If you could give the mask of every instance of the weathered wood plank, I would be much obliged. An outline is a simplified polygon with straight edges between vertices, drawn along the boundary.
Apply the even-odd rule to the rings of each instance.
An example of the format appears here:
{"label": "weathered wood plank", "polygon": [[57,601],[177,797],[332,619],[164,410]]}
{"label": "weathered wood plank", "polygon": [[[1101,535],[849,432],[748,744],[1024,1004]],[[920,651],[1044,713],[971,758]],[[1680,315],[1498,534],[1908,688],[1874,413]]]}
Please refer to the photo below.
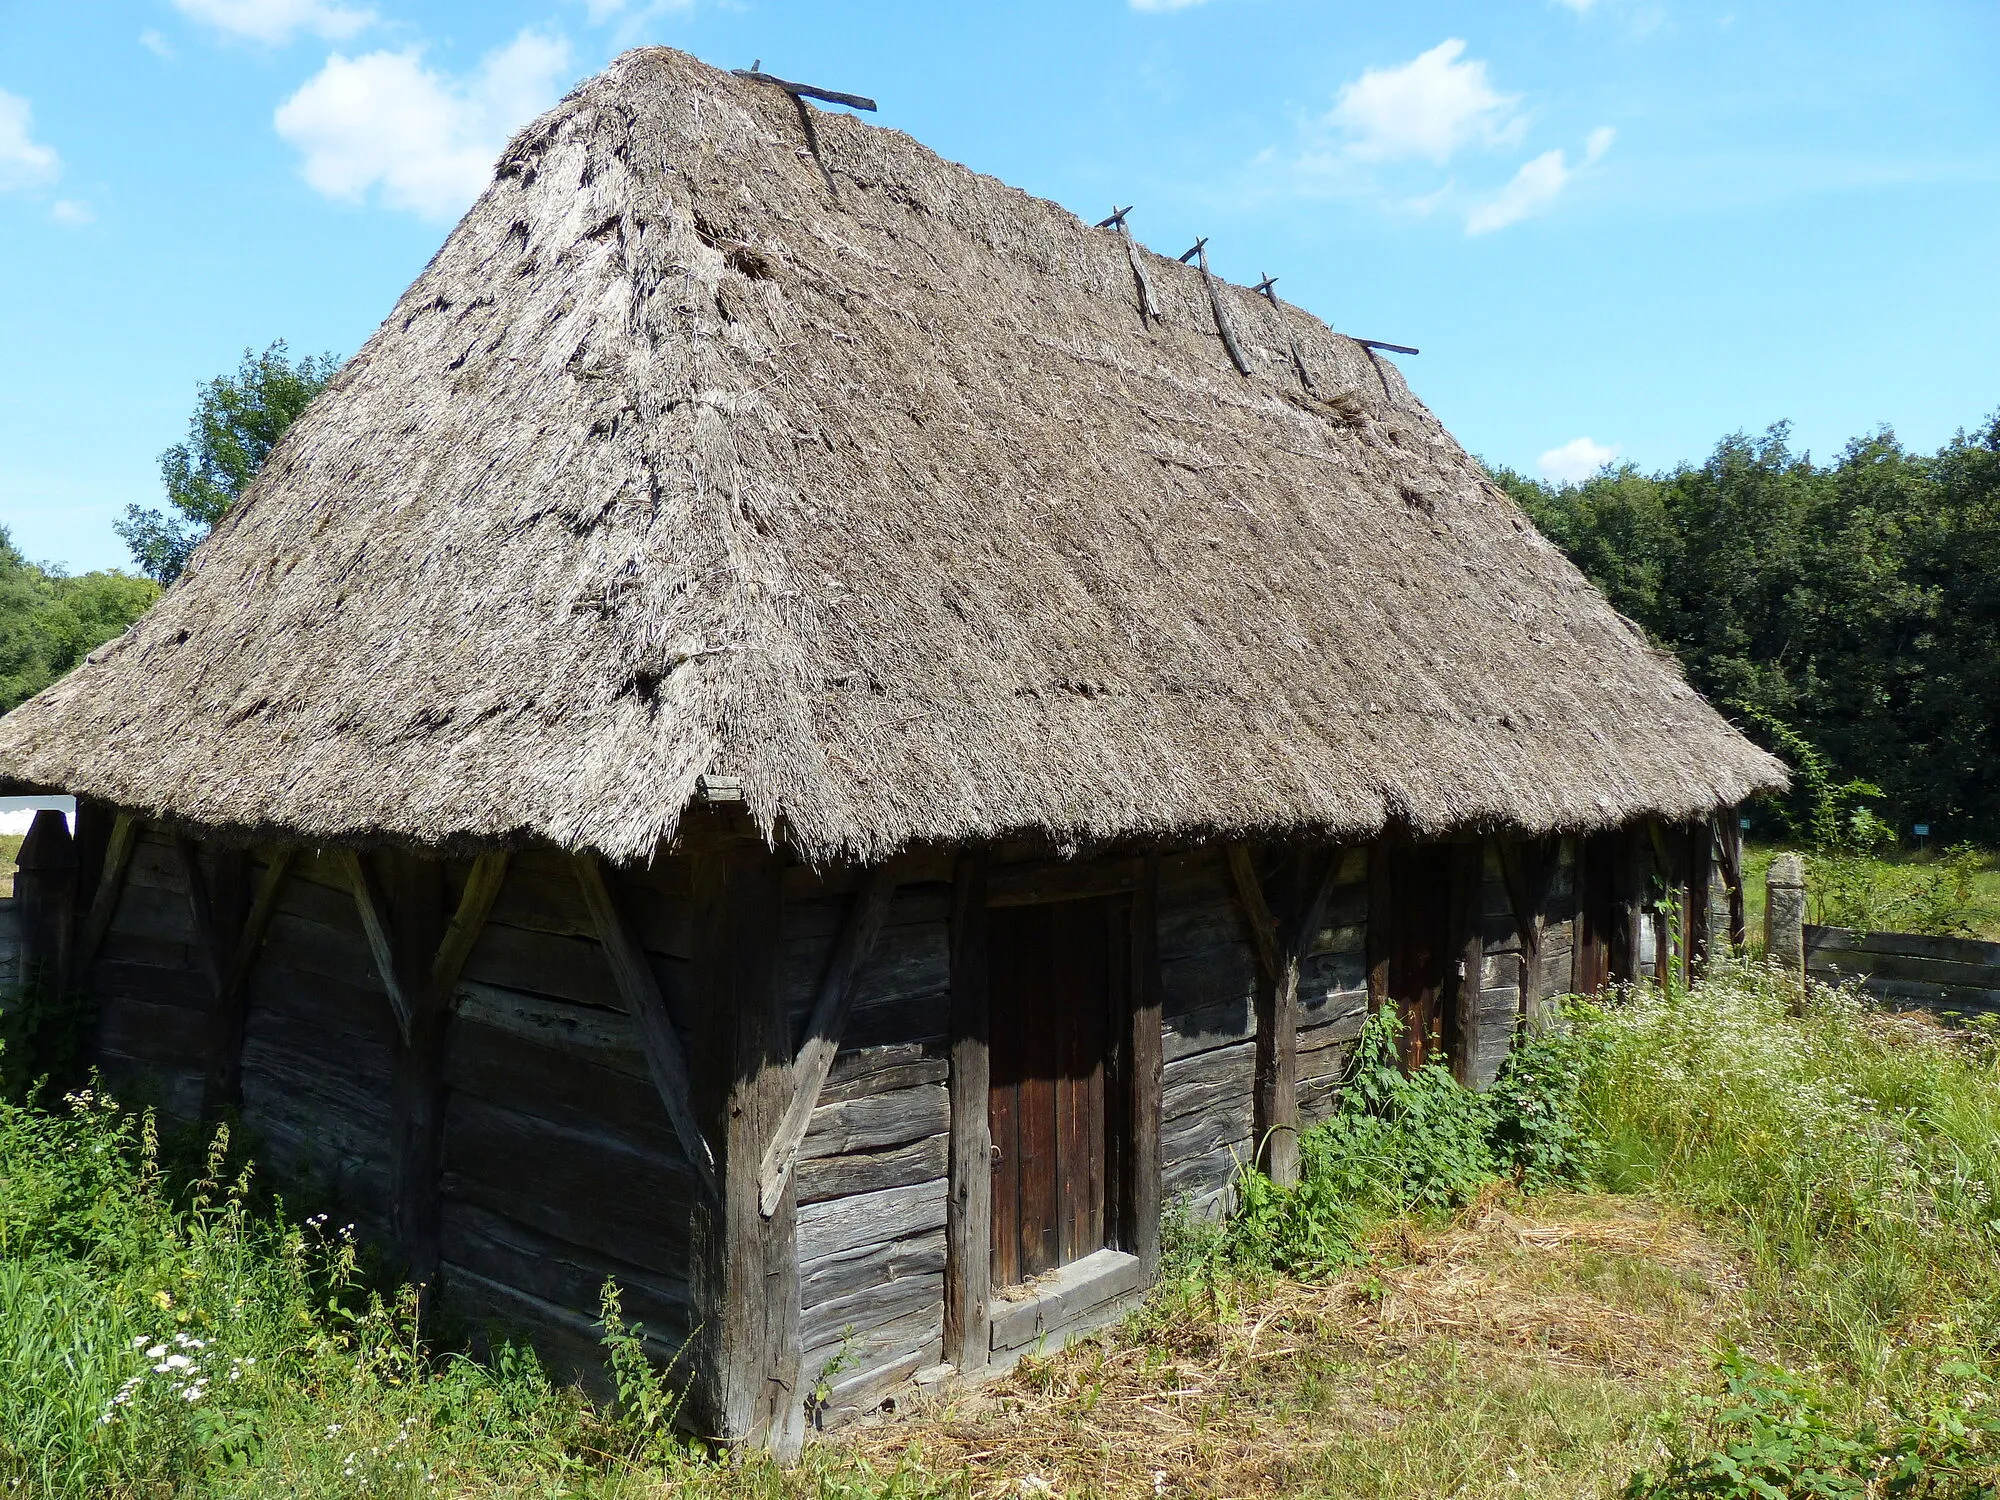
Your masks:
{"label": "weathered wood plank", "polygon": [[860,1343],[884,1328],[897,1324],[920,1312],[926,1316],[920,1326],[926,1343],[937,1336],[942,1319],[943,1274],[940,1270],[878,1281],[837,1298],[822,1301],[801,1315],[801,1344],[806,1353],[806,1366],[809,1372],[816,1354],[850,1340]]}
{"label": "weathered wood plank", "polygon": [[409,1042],[412,1020],[412,1002],[397,973],[393,949],[381,897],[367,863],[353,849],[342,849],[337,856],[349,880],[354,902],[375,966],[377,978],[387,997],[405,1045]]}
{"label": "weathered wood plank", "polygon": [[230,954],[217,999],[208,1050],[209,1060],[204,1087],[203,1114],[211,1116],[241,1103],[241,1077],[248,982],[276,911],[294,853],[290,847],[280,847],[269,852],[253,899]]}
{"label": "weathered wood plank", "polygon": [[1130,1007],[1124,1049],[1124,1115],[1120,1241],[1139,1261],[1143,1276],[1150,1281],[1160,1262],[1163,1197],[1162,1120],[1164,1081],[1163,1003],[1158,942],[1160,855],[1154,851],[1143,857],[1129,918],[1130,939],[1129,966]]}
{"label": "weathered wood plank", "polygon": [[821,1105],[813,1114],[811,1126],[801,1150],[803,1160],[856,1151],[873,1151],[950,1130],[951,1108],[949,1091],[943,1084],[925,1084]]}
{"label": "weathered wood plank", "polygon": [[802,1267],[801,1305],[807,1311],[877,1283],[917,1275],[945,1273],[946,1247],[943,1229],[935,1229],[904,1238],[857,1245]]}
{"label": "weathered wood plank", "polygon": [[945,1228],[947,1187],[945,1180],[929,1180],[919,1183],[802,1206],[798,1214],[798,1255],[807,1275],[815,1263],[861,1246],[904,1239],[925,1231]]}
{"label": "weathered wood plank", "polygon": [[[944,1297],[942,1346],[949,1361],[968,1373],[985,1365],[989,1347],[988,1311],[991,1289],[992,1148],[990,1119],[988,854],[980,849],[966,852],[957,865],[950,933],[950,1131],[945,1222],[948,1262]],[[803,1243],[803,1223],[801,1257],[812,1260]],[[890,1239],[902,1236],[880,1233],[875,1238]]]}
{"label": "weathered wood plank", "polygon": [[115,915],[140,826],[128,813],[120,812],[116,816],[107,846],[102,872],[79,936],[74,968],[79,976],[86,974],[93,963]]}
{"label": "weathered wood plank", "polygon": [[798,1202],[804,1205],[947,1177],[948,1169],[948,1135],[941,1133],[877,1151],[847,1153],[800,1160],[796,1170]]}
{"label": "weathered wood plank", "polygon": [[856,897],[829,956],[802,1042],[792,1060],[791,1096],[758,1169],[759,1210],[768,1217],[777,1207],[814,1114],[819,1095],[839,1048],[855,995],[857,979],[874,946],[892,901],[901,874],[893,861],[876,869]]}
{"label": "weathered wood plank", "polygon": [[1009,906],[1098,897],[1132,891],[1140,876],[1139,859],[1087,859],[1061,859],[992,865],[987,878],[988,905]]}
{"label": "weathered wood plank", "polygon": [[574,869],[626,1007],[635,1020],[642,1050],[664,1105],[696,1174],[714,1197],[720,1198],[721,1189],[715,1152],[695,1118],[688,1064],[655,972],[633,938],[611,896],[595,854],[577,854]]}
{"label": "weathered wood plank", "polygon": [[822,1106],[930,1083],[946,1083],[950,1076],[949,1059],[924,1042],[890,1044],[860,1049],[846,1047],[837,1058],[819,1098]]}

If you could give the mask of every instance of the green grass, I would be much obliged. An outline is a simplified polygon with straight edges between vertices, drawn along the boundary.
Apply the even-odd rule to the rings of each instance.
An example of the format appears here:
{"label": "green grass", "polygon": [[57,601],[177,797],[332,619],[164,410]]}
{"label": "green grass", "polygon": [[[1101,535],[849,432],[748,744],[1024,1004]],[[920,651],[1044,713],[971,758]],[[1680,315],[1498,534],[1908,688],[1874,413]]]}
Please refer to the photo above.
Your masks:
{"label": "green grass", "polygon": [[1945,870],[1951,853],[1936,848],[1827,859],[1793,845],[1746,845],[1744,852],[1747,930],[1752,949],[1762,951],[1766,877],[1772,860],[1782,851],[1798,854],[1808,871],[1809,922],[1859,927],[1865,930],[1928,932],[2000,941],[2000,858],[1992,851],[1976,850],[1960,869]]}
{"label": "green grass", "polygon": [[1612,1495],[1639,1468],[1671,1476],[1666,1494],[1736,1492],[1681,1483],[1730,1431],[1726,1411],[1701,1404],[1727,1349],[1793,1373],[1754,1386],[1835,1451],[1872,1421],[1889,1433],[1912,1412],[1959,1424],[2000,1366],[2000,1052],[1988,1036],[1872,1014],[1835,993],[1798,991],[1745,964],[1696,987],[1576,1010],[1562,1039],[1530,1049],[1498,1094],[1473,1100],[1436,1071],[1410,1079],[1365,1066],[1342,1117],[1305,1141],[1310,1180],[1296,1192],[1251,1183],[1245,1215],[1223,1231],[1179,1230],[1168,1278],[1123,1330],[891,1423],[814,1445],[800,1468],[718,1458],[670,1434],[670,1392],[630,1359],[630,1329],[606,1335],[623,1399],[594,1401],[505,1342],[483,1362],[420,1339],[408,1300],[368,1279],[351,1242],[325,1221],[288,1215],[222,1147],[176,1174],[140,1117],[85,1094],[52,1111],[0,1103],[0,1496],[353,1496],[801,1497],[1174,1494],[1416,1496]]}

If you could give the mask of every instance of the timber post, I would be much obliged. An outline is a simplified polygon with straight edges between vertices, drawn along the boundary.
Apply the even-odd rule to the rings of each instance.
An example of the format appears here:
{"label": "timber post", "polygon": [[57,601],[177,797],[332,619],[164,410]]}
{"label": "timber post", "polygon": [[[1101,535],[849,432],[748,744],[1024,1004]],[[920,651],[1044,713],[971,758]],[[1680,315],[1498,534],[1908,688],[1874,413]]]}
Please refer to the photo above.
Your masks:
{"label": "timber post", "polygon": [[690,850],[694,921],[690,979],[693,1115],[716,1149],[719,1198],[699,1199],[694,1216],[692,1288],[701,1329],[694,1348],[694,1418],[708,1437],[733,1446],[762,1444],[783,1460],[797,1455],[804,1438],[796,1177],[789,1173],[768,1215],[759,1208],[759,1168],[780,1127],[791,1094],[792,1052],[781,984],[783,893],[780,857],[753,835],[703,829]]}
{"label": "timber post", "polygon": [[428,970],[442,940],[446,921],[445,866],[400,849],[387,854],[386,890],[392,955],[398,982],[409,1003],[408,1029],[394,1056],[390,1096],[390,1161],[394,1233],[413,1284],[428,1295],[435,1287],[441,1255],[440,1191],[444,1101],[443,1071],[450,998],[428,983]]}
{"label": "timber post", "polygon": [[1149,1282],[1157,1272],[1161,1253],[1163,1178],[1161,1144],[1164,1048],[1158,930],[1160,855],[1155,851],[1145,855],[1130,912],[1130,1029],[1125,1051],[1127,1066],[1124,1193],[1122,1236],[1126,1250],[1137,1257]]}
{"label": "timber post", "polygon": [[1686,915],[1686,980],[1690,985],[1706,974],[1711,960],[1713,944],[1713,881],[1716,862],[1714,856],[1717,831],[1713,820],[1704,818],[1693,822],[1688,829],[1685,893]]}
{"label": "timber post", "polygon": [[1784,853],[1774,858],[1766,876],[1765,961],[1780,969],[1790,978],[1803,982],[1805,963],[1803,927],[1805,914],[1805,884],[1801,862],[1796,854]]}
{"label": "timber post", "polygon": [[1447,979],[1452,994],[1451,1028],[1455,1036],[1449,1059],[1457,1080],[1467,1088],[1474,1086],[1476,1058],[1479,1047],[1479,1017],[1484,979],[1484,946],[1482,936],[1480,902],[1484,870],[1484,841],[1451,845],[1449,926],[1450,944],[1447,950]]}
{"label": "timber post", "polygon": [[22,987],[39,991],[46,997],[58,1003],[71,987],[77,900],[77,859],[68,823],[62,812],[45,808],[37,813],[18,853],[15,889],[20,905],[23,939]]}
{"label": "timber post", "polygon": [[988,858],[981,848],[961,855],[955,871],[950,933],[949,1070],[950,1126],[946,1236],[946,1279],[943,1354],[963,1376],[988,1364],[990,1352],[992,1169],[990,1115]]}

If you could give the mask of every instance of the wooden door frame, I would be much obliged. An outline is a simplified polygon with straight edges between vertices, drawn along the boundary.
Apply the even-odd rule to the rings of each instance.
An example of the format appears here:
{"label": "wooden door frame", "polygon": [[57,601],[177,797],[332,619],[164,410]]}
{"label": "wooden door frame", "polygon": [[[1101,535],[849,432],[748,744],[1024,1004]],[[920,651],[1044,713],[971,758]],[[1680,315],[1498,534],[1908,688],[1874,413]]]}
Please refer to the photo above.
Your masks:
{"label": "wooden door frame", "polygon": [[1095,870],[1073,863],[1074,878],[1023,877],[1011,865],[998,880],[986,849],[965,850],[955,870],[951,930],[949,1043],[951,1124],[947,1203],[944,1355],[963,1374],[990,1363],[991,1307],[992,1144],[988,1117],[991,1083],[990,908],[998,904],[1042,904],[1021,899],[1031,891],[1048,902],[1129,892],[1128,950],[1123,956],[1124,984],[1116,994],[1107,1055],[1107,1158],[1108,1180],[1107,1233],[1139,1260],[1149,1281],[1158,1265],[1161,1198],[1160,1118],[1163,1060],[1157,926],[1160,855],[1154,851]]}

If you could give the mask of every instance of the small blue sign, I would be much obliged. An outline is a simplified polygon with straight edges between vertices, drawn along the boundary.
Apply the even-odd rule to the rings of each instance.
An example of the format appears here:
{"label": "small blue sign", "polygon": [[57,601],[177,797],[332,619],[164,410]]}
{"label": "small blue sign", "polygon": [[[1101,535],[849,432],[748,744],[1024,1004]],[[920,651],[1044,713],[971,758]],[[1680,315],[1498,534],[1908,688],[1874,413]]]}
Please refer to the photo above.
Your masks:
{"label": "small blue sign", "polygon": [[1747,817],[1743,817],[1739,819],[1741,829],[1746,831],[1750,829],[1751,825],[1751,820]]}
{"label": "small blue sign", "polygon": [[1921,838],[1929,835],[1930,829],[1928,824],[1917,824],[1913,825],[1912,832],[1914,836]]}

